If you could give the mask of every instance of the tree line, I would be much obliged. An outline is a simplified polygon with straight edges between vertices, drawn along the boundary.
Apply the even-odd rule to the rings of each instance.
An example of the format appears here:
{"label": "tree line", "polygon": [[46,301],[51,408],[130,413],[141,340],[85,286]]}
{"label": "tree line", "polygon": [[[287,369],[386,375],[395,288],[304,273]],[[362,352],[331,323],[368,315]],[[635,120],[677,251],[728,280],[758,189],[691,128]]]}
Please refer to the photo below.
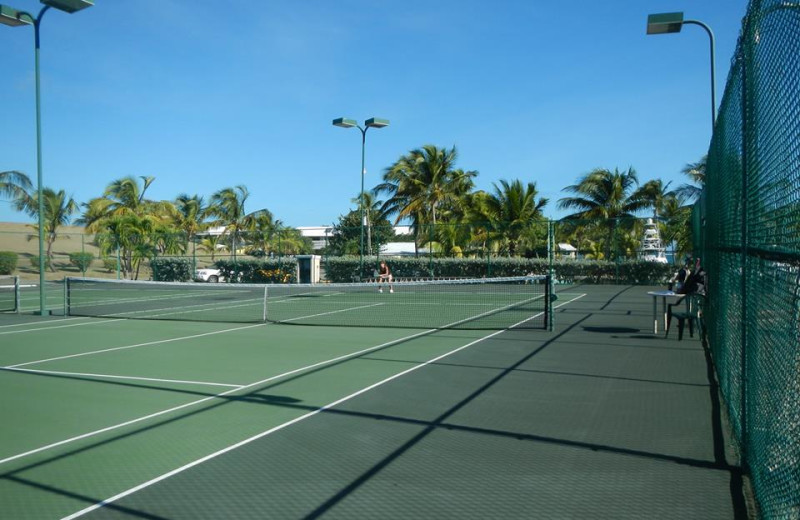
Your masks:
{"label": "tree line", "polygon": [[[378,254],[380,245],[396,239],[391,226],[408,222],[415,247],[452,257],[487,255],[532,256],[543,251],[547,221],[543,212],[552,201],[540,196],[535,182],[502,178],[487,191],[474,189],[478,171],[457,168],[458,149],[426,145],[406,153],[384,170],[380,184],[353,199],[356,208],[338,217],[326,254],[359,254],[362,207],[366,218],[366,253]],[[255,255],[310,253],[312,249],[311,241],[278,219],[267,208],[249,212],[244,208],[250,193],[245,185],[224,188],[212,194],[208,201],[200,195],[179,194],[174,200],[150,200],[145,194],[156,178],[127,176],[109,183],[101,195],[80,205],[64,191],[43,187],[43,226],[48,259],[59,228],[72,222],[94,234],[102,255],[119,253],[123,271],[136,276],[144,260],[160,255],[184,255],[192,244],[213,256],[223,249]],[[692,205],[703,185],[706,158],[683,169],[691,182],[674,189],[657,179],[641,183],[633,167],[623,171],[597,168],[581,176],[575,184],[564,187],[565,196],[556,201],[556,208],[573,212],[558,221],[558,240],[574,244],[590,258],[607,259],[616,254],[635,255],[637,238],[637,218],[647,213],[658,218],[664,238],[676,244],[678,251],[690,251],[689,221]],[[14,208],[38,220],[39,206],[38,193],[27,176],[19,171],[0,172],[0,193],[12,199]],[[223,228],[223,234],[208,234],[209,228]]]}

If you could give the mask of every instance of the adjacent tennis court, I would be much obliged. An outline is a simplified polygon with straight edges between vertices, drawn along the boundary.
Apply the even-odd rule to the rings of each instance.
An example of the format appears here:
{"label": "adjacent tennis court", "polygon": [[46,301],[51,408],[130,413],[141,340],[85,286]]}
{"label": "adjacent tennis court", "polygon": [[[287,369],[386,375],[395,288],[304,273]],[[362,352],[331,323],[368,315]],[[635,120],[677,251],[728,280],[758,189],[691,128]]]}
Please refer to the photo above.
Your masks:
{"label": "adjacent tennis court", "polygon": [[[137,286],[138,297],[128,296],[129,284],[111,289],[77,283],[62,302],[92,316],[39,317],[0,313],[0,385],[3,425],[0,429],[0,501],[6,518],[401,518],[664,517],[731,518],[742,512],[732,482],[739,472],[728,463],[701,344],[652,336],[651,302],[644,287],[564,286],[553,304],[554,330],[549,332],[543,319],[543,285],[516,280],[499,289],[453,285],[432,291],[398,286],[393,294],[323,286],[318,292],[286,292],[226,295],[199,283],[184,305],[206,316],[194,322],[194,311],[167,318],[164,303],[186,294],[163,285],[157,292]],[[209,321],[208,306],[247,306],[250,300],[261,313],[295,325],[307,320],[317,326],[291,326],[256,320]]]}

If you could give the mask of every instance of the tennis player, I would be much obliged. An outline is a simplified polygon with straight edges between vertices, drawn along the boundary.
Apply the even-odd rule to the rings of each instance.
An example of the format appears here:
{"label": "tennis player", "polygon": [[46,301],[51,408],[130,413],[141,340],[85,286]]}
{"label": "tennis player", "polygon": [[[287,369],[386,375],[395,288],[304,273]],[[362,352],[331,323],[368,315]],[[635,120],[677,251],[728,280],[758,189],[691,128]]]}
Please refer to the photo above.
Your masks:
{"label": "tennis player", "polygon": [[385,261],[380,261],[380,267],[378,276],[379,292],[383,293],[383,288],[381,284],[385,281],[388,283],[390,293],[393,293],[392,279],[392,275],[390,270],[388,266]]}

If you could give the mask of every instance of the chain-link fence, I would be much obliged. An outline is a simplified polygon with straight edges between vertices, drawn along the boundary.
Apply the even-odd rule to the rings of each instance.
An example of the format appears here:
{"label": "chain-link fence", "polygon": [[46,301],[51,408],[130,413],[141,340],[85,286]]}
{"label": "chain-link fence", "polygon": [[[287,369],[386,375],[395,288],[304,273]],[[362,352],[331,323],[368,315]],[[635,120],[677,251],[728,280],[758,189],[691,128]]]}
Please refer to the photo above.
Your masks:
{"label": "chain-link fence", "polygon": [[764,518],[800,518],[800,2],[777,0],[752,0],[745,18],[709,152],[704,197],[696,204],[693,223],[698,254],[702,254],[709,274],[709,307],[706,312],[709,342],[717,374],[739,444],[745,470],[751,477],[758,505]]}

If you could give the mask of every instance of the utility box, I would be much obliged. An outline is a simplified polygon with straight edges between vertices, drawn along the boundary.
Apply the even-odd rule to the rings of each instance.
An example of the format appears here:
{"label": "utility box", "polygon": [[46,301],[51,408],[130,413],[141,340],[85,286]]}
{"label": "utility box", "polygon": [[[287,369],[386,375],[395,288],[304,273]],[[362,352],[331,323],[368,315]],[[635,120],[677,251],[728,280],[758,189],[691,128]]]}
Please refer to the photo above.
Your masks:
{"label": "utility box", "polygon": [[321,274],[320,273],[321,256],[317,255],[297,255],[297,277],[298,283],[305,284],[310,284],[319,283]]}

